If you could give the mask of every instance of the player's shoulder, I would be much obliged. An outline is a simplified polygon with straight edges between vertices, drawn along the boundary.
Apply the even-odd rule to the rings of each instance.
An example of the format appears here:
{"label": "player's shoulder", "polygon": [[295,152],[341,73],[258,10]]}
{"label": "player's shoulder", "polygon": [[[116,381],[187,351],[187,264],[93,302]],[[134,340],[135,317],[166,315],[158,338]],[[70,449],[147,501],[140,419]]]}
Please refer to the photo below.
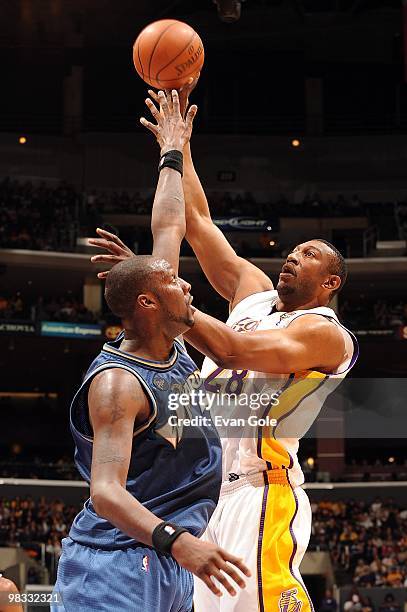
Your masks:
{"label": "player's shoulder", "polygon": [[230,313],[230,317],[243,314],[248,314],[252,312],[256,309],[263,312],[260,314],[268,314],[277,299],[278,295],[276,289],[271,289],[269,290],[253,293],[245,297],[234,305]]}
{"label": "player's shoulder", "polygon": [[306,335],[309,340],[313,338],[324,343],[343,343],[343,334],[338,324],[337,319],[333,317],[323,316],[319,313],[311,310],[308,312],[304,311],[304,316],[300,315],[293,319],[287,327],[290,333],[302,336]]}
{"label": "player's shoulder", "polygon": [[137,381],[136,377],[135,377],[133,372],[132,372],[121,364],[116,364],[116,365],[106,368],[96,373],[91,383],[97,386],[103,383],[104,384],[109,383],[116,386],[128,382]]}
{"label": "player's shoulder", "polygon": [[318,313],[311,310],[309,312],[305,311],[297,316],[294,316],[288,327],[292,329],[297,328],[305,328],[309,331],[316,330],[336,330],[337,326],[332,324],[335,322],[334,319],[326,316],[322,316]]}
{"label": "player's shoulder", "polygon": [[103,398],[104,403],[114,400],[129,398],[137,399],[138,395],[142,393],[141,383],[133,371],[123,367],[118,366],[105,369],[97,373],[92,380],[89,389],[89,393],[90,397],[94,396]]}

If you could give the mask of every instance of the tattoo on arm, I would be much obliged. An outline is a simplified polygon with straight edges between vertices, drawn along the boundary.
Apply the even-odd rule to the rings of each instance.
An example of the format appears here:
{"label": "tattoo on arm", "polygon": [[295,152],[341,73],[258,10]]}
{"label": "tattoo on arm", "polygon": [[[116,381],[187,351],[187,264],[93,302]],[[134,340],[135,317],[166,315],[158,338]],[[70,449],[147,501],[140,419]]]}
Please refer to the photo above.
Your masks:
{"label": "tattoo on arm", "polygon": [[110,421],[112,425],[119,420],[125,415],[125,408],[118,403],[118,402],[113,404],[111,416],[111,421]]}
{"label": "tattoo on arm", "polygon": [[117,463],[121,464],[125,462],[126,458],[122,456],[113,454],[110,455],[108,454],[105,455],[97,458],[97,464],[101,465],[109,463]]}

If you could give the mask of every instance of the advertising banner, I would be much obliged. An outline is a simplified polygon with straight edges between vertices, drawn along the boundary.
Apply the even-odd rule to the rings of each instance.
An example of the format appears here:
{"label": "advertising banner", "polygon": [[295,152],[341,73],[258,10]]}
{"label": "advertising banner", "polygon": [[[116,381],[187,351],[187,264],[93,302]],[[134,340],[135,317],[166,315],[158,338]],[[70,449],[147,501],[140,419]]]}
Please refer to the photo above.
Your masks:
{"label": "advertising banner", "polygon": [[36,326],[34,322],[30,320],[0,320],[0,333],[5,333],[17,335],[36,335]]}
{"label": "advertising banner", "polygon": [[72,323],[43,321],[41,324],[41,336],[48,336],[70,338],[81,338],[85,339],[96,338],[102,338],[102,330],[101,325]]}

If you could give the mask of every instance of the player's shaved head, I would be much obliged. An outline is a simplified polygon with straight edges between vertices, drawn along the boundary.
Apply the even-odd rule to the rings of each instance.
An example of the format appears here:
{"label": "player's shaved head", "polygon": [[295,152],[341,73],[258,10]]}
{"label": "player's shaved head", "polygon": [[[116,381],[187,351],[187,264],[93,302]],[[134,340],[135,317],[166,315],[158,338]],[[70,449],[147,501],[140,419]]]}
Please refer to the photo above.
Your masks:
{"label": "player's shaved head", "polygon": [[160,289],[165,273],[170,270],[170,266],[168,262],[150,255],[136,256],[125,260],[114,266],[110,271],[107,277],[105,289],[105,298],[108,305],[112,312],[119,318],[131,318],[134,312],[138,296],[143,293],[147,292],[151,292],[158,297]]}

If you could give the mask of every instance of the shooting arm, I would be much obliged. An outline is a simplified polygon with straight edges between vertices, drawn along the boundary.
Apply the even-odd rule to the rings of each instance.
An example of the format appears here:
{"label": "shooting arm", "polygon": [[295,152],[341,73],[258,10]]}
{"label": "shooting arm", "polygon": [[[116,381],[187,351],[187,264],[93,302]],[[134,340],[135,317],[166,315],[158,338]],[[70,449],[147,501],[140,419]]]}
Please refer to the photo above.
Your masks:
{"label": "shooting arm", "polygon": [[337,368],[344,358],[345,348],[343,337],[336,325],[317,315],[308,315],[300,317],[285,329],[238,333],[216,319],[196,310],[194,315],[195,321],[194,326],[184,335],[185,339],[201,352],[209,357],[220,367],[232,370],[244,369],[272,373],[288,373],[311,369],[332,372]]}
{"label": "shooting arm", "polygon": [[89,395],[89,408],[94,437],[91,477],[91,498],[97,513],[134,539],[148,545],[152,544],[151,536],[154,528],[162,521],[148,510],[125,489],[133,441],[133,434],[135,419],[140,419],[149,414],[148,402],[137,379],[125,370],[111,369],[97,375],[90,386]]}
{"label": "shooting arm", "polygon": [[193,249],[202,269],[210,283],[219,294],[230,302],[232,307],[250,294],[274,289],[270,279],[258,268],[248,261],[238,256],[221,231],[212,221],[206,197],[198,176],[195,170],[192,159],[190,146],[188,142],[184,149],[184,171],[183,184],[185,199],[187,225],[186,230],[186,238]]}

